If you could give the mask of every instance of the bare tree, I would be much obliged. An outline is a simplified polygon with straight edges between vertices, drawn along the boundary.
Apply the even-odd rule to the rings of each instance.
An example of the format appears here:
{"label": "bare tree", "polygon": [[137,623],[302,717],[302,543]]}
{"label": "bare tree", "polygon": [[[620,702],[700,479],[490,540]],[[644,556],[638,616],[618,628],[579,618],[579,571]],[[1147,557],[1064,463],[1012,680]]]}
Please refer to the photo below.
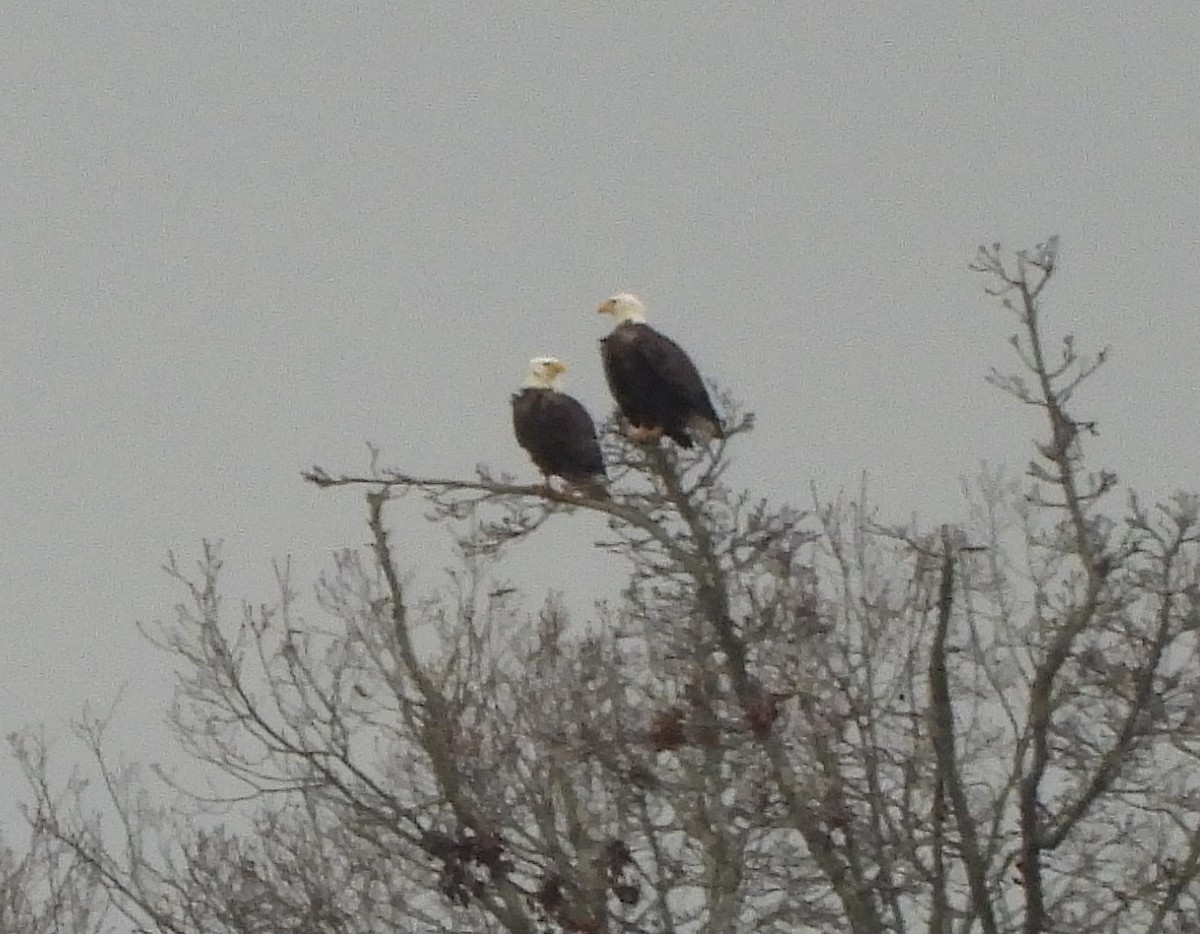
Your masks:
{"label": "bare tree", "polygon": [[[973,514],[967,526],[893,527],[880,522],[864,495],[783,508],[726,485],[727,451],[753,423],[726,397],[727,439],[693,451],[629,444],[611,422],[603,434],[612,498],[561,493],[481,472],[474,480],[423,478],[378,469],[361,478],[314,469],[307,479],[326,489],[365,484],[371,548],[342,553],[319,585],[311,619],[283,567],[274,605],[229,609],[220,597],[220,556],[210,547],[194,572],[172,558],[167,568],[188,594],[175,620],[148,633],[181,672],[171,723],[197,768],[186,776],[156,773],[175,792],[168,805],[150,803],[149,779],[111,765],[96,722],[82,728],[106,800],[52,792],[42,758],[21,747],[39,825],[93,873],[129,922],[156,932],[712,932],[1179,932],[1200,930],[1200,734],[1195,633],[1200,626],[1200,501],[1188,494],[1149,508],[1132,495],[1115,505],[1116,476],[1088,466],[1084,446],[1097,427],[1076,413],[1075,394],[1103,362],[1047,335],[1042,294],[1056,272],[1056,240],[1008,260],[998,246],[980,249],[974,265],[1016,322],[1017,371],[990,380],[1045,420],[1024,479],[986,470],[964,486]],[[595,546],[624,557],[630,570],[626,589],[588,620],[572,619],[553,595],[536,613],[498,580],[494,563],[507,544],[586,511],[604,516],[609,531]],[[438,596],[418,599],[403,584],[407,543],[387,527],[386,505],[400,495],[422,496],[434,521],[458,528],[462,564]]]}
{"label": "bare tree", "polygon": [[[104,929],[108,900],[100,881],[70,847],[64,845],[35,815],[31,815],[29,834],[18,847],[0,844],[0,931],[24,934],[98,934]],[[39,735],[31,733],[11,739],[28,770],[44,777],[47,771],[47,745]],[[42,797],[57,806],[58,800],[51,799],[48,787],[43,784]],[[76,789],[68,788],[64,798],[69,801]]]}

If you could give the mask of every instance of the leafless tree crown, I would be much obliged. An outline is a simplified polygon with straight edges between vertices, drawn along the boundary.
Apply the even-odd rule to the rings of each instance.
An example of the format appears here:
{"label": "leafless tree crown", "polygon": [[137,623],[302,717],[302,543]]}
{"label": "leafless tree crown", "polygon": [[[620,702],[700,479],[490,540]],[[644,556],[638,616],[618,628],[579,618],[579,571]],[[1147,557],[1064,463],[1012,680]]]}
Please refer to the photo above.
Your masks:
{"label": "leafless tree crown", "polygon": [[[728,438],[696,451],[628,443],[612,419],[602,435],[612,483],[608,499],[521,484],[481,468],[473,480],[425,478],[375,467],[364,477],[313,469],[306,478],[324,489],[365,486],[370,547],[337,555],[312,600],[298,598],[285,567],[272,605],[232,605],[221,596],[221,555],[208,546],[195,569],[172,557],[166,567],[186,594],[173,621],[146,631],[179,672],[171,725],[192,766],[184,773],[114,763],[104,747],[104,717],[79,724],[90,758],[65,785],[51,781],[46,744],[30,733],[13,740],[31,788],[29,853],[0,852],[0,931],[101,931],[119,923],[161,934],[357,934],[361,932],[650,932],[1143,933],[1200,931],[1200,720],[1198,498],[1185,494],[1151,507],[1119,491],[1115,474],[1089,464],[1086,444],[1098,427],[1076,408],[1076,396],[1105,360],[1049,333],[1044,293],[1057,272],[1056,239],[1011,258],[997,246],[980,248],[973,266],[1014,322],[1015,371],[991,373],[990,382],[1038,414],[1042,427],[1023,478],[985,469],[963,487],[972,509],[967,525],[886,526],[860,495],[783,508],[726,484],[727,453],[753,423],[728,396],[720,398]],[[592,512],[605,518],[608,531],[594,546],[622,556],[630,570],[624,590],[585,619],[504,586],[495,563],[508,544]],[[397,497],[422,497],[431,520],[458,530],[461,564],[438,595],[418,598],[405,587],[405,556],[419,546],[387,521]]]}

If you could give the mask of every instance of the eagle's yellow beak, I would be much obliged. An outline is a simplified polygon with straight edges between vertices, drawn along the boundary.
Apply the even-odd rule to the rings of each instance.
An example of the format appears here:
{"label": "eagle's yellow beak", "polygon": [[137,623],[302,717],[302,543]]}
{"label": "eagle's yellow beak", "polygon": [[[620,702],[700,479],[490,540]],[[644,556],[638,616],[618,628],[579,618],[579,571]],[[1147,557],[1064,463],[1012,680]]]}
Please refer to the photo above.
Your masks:
{"label": "eagle's yellow beak", "polygon": [[560,361],[556,360],[546,364],[546,369],[552,377],[556,377],[566,371],[567,367]]}
{"label": "eagle's yellow beak", "polygon": [[615,301],[610,298],[600,304],[597,309],[597,313],[602,314],[613,314],[615,309]]}

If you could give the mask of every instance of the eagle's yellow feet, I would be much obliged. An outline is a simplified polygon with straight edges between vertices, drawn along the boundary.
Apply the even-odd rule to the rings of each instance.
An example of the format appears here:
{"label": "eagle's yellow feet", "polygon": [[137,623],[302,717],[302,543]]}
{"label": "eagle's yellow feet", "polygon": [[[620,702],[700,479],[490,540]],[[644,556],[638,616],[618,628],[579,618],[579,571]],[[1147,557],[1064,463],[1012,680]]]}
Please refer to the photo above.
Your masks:
{"label": "eagle's yellow feet", "polygon": [[663,436],[663,429],[660,427],[655,427],[649,428],[631,425],[628,430],[627,435],[632,441],[643,444],[648,444],[656,442]]}

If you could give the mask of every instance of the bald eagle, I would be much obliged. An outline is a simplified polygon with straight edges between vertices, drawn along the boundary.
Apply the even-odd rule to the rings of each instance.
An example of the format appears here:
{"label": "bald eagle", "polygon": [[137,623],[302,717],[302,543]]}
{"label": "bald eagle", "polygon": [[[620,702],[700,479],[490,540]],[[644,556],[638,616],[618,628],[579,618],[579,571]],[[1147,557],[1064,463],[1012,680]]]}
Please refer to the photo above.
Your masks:
{"label": "bald eagle", "polygon": [[614,317],[617,323],[612,332],[601,340],[601,355],[609,387],[622,413],[630,424],[629,437],[640,442],[656,441],[664,433],[682,447],[691,449],[694,437],[703,440],[723,437],[723,430],[700,375],[687,353],[673,341],[645,323],[645,306],[635,294],[622,292],[604,301],[597,311]]}
{"label": "bald eagle", "polygon": [[530,361],[527,378],[520,392],[512,395],[513,423],[516,440],[529,454],[534,464],[547,477],[556,476],[595,495],[604,495],[601,485],[607,478],[602,455],[592,418],[580,402],[557,389],[557,378],[567,367],[555,357],[535,357]]}

